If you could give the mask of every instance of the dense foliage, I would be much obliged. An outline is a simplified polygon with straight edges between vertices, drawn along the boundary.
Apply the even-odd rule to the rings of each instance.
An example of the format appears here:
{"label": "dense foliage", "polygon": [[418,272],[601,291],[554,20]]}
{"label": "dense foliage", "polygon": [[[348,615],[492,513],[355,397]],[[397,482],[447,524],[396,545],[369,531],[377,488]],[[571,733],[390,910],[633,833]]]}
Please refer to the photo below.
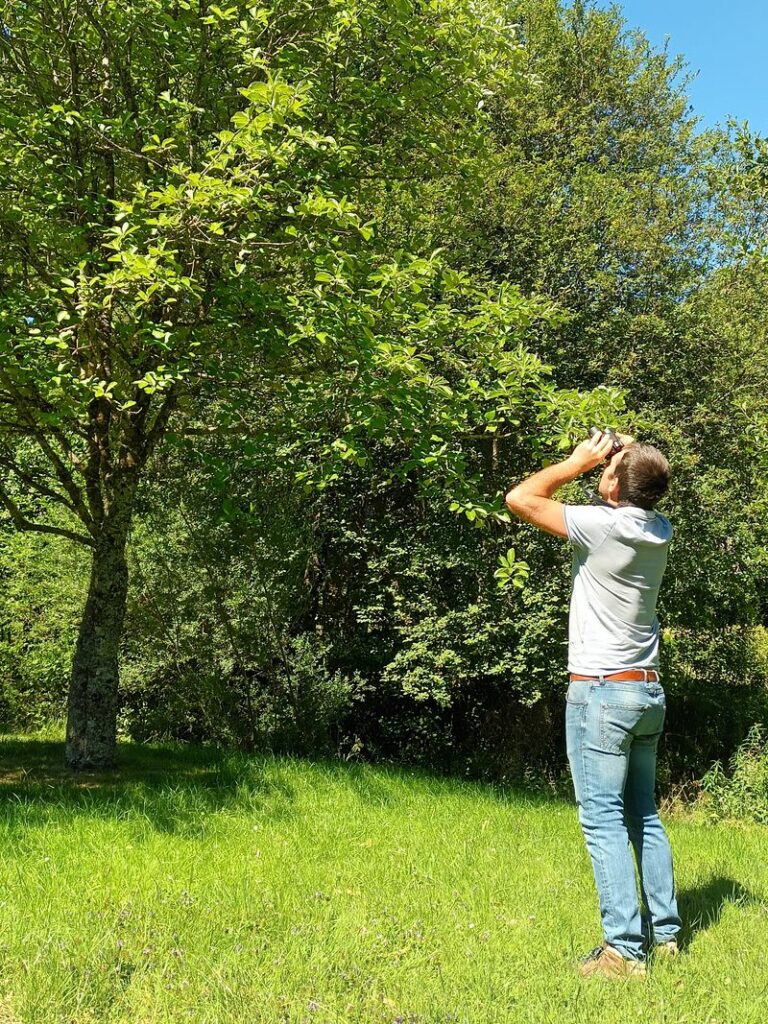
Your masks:
{"label": "dense foliage", "polygon": [[[766,147],[743,128],[703,133],[687,108],[683,68],[624,25],[618,13],[582,3],[352,0],[324,4],[82,3],[0,3],[0,498],[9,516],[0,526],[0,710],[7,724],[32,725],[63,714],[69,691],[71,761],[99,759],[117,721],[125,732],[293,751],[410,759],[479,775],[513,777],[560,763],[569,560],[563,544],[510,522],[501,500],[507,485],[568,448],[593,423],[620,422],[667,450],[676,475],[666,509],[677,531],[661,609],[670,716],[665,756],[667,780],[702,774],[712,759],[729,757],[755,721],[768,721],[765,642],[766,354],[764,336]],[[95,744],[73,695],[96,679],[113,713]]]}
{"label": "dense foliage", "polygon": [[763,825],[768,824],[768,742],[765,735],[765,729],[759,725],[754,725],[746,738],[731,757],[728,773],[718,760],[702,779],[704,803],[712,820],[744,819],[751,820]]}

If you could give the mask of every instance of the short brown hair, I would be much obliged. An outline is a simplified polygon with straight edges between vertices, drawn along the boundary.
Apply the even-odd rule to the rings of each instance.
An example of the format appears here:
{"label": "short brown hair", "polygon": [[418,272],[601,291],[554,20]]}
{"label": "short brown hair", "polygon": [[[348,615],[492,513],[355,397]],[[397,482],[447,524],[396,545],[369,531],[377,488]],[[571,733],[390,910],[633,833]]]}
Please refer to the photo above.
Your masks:
{"label": "short brown hair", "polygon": [[616,477],[619,483],[619,503],[625,505],[631,505],[649,510],[654,508],[657,503],[666,493],[669,485],[670,469],[668,461],[660,451],[651,445],[634,442],[627,447],[616,469]]}

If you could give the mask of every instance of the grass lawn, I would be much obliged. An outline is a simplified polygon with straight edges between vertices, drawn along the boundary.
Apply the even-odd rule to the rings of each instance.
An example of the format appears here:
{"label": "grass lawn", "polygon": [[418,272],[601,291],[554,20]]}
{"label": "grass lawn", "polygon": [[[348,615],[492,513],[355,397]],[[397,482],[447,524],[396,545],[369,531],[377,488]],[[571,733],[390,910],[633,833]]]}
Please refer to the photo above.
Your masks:
{"label": "grass lawn", "polygon": [[582,981],[574,972],[573,961],[601,939],[592,876],[572,804],[390,768],[245,757],[195,750],[125,746],[118,776],[70,779],[61,769],[61,744],[7,737],[0,741],[0,1024],[92,1024],[170,1022],[225,1024],[368,1022],[387,1024],[494,1024],[504,1022],[645,1022],[746,1024],[765,1020],[768,989],[768,834],[758,826],[714,826],[685,814],[669,821],[685,930],[685,955],[654,969],[647,982]]}

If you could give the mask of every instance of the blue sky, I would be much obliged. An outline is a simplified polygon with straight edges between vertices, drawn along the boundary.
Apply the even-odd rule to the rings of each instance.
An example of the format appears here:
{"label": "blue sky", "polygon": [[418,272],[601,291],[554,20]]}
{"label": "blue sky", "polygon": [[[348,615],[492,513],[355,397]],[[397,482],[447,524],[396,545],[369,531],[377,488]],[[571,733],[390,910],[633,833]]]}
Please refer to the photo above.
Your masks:
{"label": "blue sky", "polygon": [[[699,72],[687,90],[694,110],[702,119],[702,127],[711,126],[733,115],[740,121],[747,120],[753,129],[768,135],[768,0],[617,0],[629,25],[643,30],[654,46],[661,47],[667,35],[671,54],[683,54],[691,71]],[[610,6],[610,0],[600,0],[600,7]]]}

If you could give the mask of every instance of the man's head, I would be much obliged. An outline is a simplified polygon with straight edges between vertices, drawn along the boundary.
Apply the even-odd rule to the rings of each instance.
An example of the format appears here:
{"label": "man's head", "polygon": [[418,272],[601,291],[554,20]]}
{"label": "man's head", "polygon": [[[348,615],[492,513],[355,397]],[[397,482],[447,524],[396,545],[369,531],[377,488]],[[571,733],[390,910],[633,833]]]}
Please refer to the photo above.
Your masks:
{"label": "man's head", "polygon": [[603,472],[597,489],[604,500],[617,505],[630,505],[649,510],[654,508],[656,504],[665,494],[669,486],[670,468],[665,457],[653,446],[634,441],[612,457]]}

